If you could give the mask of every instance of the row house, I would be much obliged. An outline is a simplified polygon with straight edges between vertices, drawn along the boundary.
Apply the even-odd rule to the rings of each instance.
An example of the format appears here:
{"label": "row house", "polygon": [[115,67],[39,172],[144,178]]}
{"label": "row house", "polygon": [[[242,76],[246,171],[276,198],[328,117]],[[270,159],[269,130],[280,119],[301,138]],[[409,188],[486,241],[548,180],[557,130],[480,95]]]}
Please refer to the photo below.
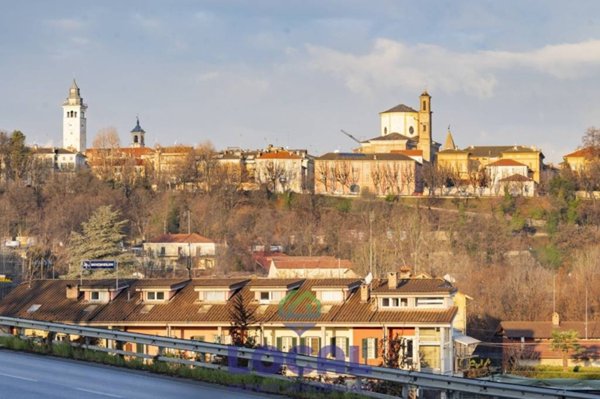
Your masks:
{"label": "row house", "polygon": [[564,365],[563,351],[552,349],[552,336],[555,331],[561,332],[572,331],[577,333],[577,341],[580,346],[580,350],[576,352],[570,350],[567,354],[567,366],[571,367],[575,366],[594,367],[600,366],[600,321],[596,320],[584,321],[580,320],[570,321],[562,321],[558,313],[553,313],[552,320],[532,321],[501,321],[496,335],[502,339],[503,363],[524,366],[553,365],[553,366]]}
{"label": "row house", "polygon": [[[285,352],[299,352],[311,355],[341,359],[372,365],[383,365],[383,356],[391,350],[398,350],[404,368],[447,374],[455,374],[455,351],[462,352],[461,342],[465,342],[461,321],[466,311],[465,303],[457,300],[457,289],[448,281],[423,275],[412,277],[408,274],[392,272],[384,279],[375,279],[368,284],[357,278],[300,279],[236,278],[132,280],[121,279],[117,288],[114,280],[36,280],[19,285],[0,302],[0,315],[5,316],[116,329],[125,331],[228,344],[232,342],[231,328],[236,306],[240,302],[253,315],[248,333],[258,344]],[[128,350],[154,354],[155,348],[130,343],[124,347]],[[389,339],[402,340],[401,349],[393,349]],[[29,334],[41,332],[24,331]]]}

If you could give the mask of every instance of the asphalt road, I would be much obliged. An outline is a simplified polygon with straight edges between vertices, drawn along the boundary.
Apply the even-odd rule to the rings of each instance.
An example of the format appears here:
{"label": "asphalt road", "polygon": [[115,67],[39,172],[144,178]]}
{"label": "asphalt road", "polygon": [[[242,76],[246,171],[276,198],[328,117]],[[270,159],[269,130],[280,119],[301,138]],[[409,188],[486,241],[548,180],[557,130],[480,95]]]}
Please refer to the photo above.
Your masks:
{"label": "asphalt road", "polygon": [[268,396],[236,389],[161,376],[147,373],[57,358],[0,350],[0,398],[30,399],[62,399],[66,398],[105,399],[109,398],[146,399],[158,398],[195,399],[205,398],[218,399],[240,399],[263,398]]}

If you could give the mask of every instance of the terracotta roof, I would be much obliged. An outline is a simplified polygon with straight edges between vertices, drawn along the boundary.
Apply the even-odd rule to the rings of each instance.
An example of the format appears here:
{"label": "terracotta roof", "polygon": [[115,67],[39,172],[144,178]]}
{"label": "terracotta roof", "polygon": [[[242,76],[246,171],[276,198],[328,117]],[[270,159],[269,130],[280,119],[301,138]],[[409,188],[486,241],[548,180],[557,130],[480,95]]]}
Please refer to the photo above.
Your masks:
{"label": "terracotta roof", "polygon": [[[457,308],[435,309],[378,310],[374,296],[367,302],[361,302],[357,279],[232,279],[219,279],[177,280],[173,279],[129,280],[129,287],[122,290],[111,302],[105,304],[83,301],[81,294],[78,299],[67,299],[66,290],[68,285],[73,287],[79,285],[79,280],[36,280],[18,285],[0,302],[0,315],[48,321],[102,325],[127,324],[138,324],[163,326],[167,323],[194,323],[215,324],[229,326],[231,322],[230,313],[236,296],[240,296],[247,305],[249,311],[255,312],[256,322],[282,324],[298,322],[365,323],[379,323],[386,322],[406,324],[431,323],[451,323]],[[258,304],[252,288],[283,287],[297,287],[282,304]],[[345,302],[334,304],[319,304],[312,289],[340,286],[353,287],[349,297]],[[236,284],[237,288],[228,302],[220,303],[202,302],[196,288],[201,287],[231,287]],[[144,302],[140,290],[152,287],[171,287],[175,285],[179,290],[166,302]],[[115,280],[84,281],[89,286],[104,285]],[[448,287],[442,288],[436,278],[432,289],[449,291]],[[372,287],[380,287],[388,283],[384,280],[375,280]],[[411,289],[411,292],[427,293],[431,289]],[[404,292],[404,285],[400,284],[398,289]]]}
{"label": "terracotta roof", "polygon": [[277,269],[327,269],[350,268],[352,267],[352,263],[350,260],[340,259],[330,256],[285,256],[281,257],[277,256],[273,256],[272,261]]}
{"label": "terracotta roof", "polygon": [[368,153],[328,153],[315,159],[320,160],[337,160],[360,161],[373,161],[377,160],[386,161],[406,161],[417,162],[409,157],[405,155],[396,153],[374,153],[376,154]]}
{"label": "terracotta roof", "polygon": [[524,164],[516,161],[512,159],[501,159],[490,164],[487,166],[528,166]]}
{"label": "terracotta roof", "polygon": [[564,156],[564,158],[592,158],[598,156],[600,156],[600,148],[597,148],[589,146],[591,147],[587,147],[579,149],[571,153]]}
{"label": "terracotta roof", "polygon": [[213,243],[214,241],[210,239],[200,235],[196,233],[190,234],[164,234],[153,238],[147,241],[149,243]]}
{"label": "terracotta roof", "polygon": [[257,159],[301,159],[302,157],[298,154],[287,151],[279,151],[277,152],[270,152],[264,153],[258,156]]}
{"label": "terracotta roof", "polygon": [[405,150],[394,150],[390,151],[391,153],[396,154],[402,154],[408,156],[421,156],[423,155],[423,151],[422,150],[412,149],[409,149]]}
{"label": "terracotta roof", "polygon": [[525,182],[534,181],[530,178],[519,174],[513,174],[513,175],[506,177],[503,178],[498,181],[502,182]]}
{"label": "terracotta roof", "polygon": [[417,113],[418,111],[404,104],[399,104],[385,111],[379,113],[383,113],[402,112],[412,112]]}
{"label": "terracotta roof", "polygon": [[[546,339],[551,338],[553,330],[565,331],[568,330],[574,330],[578,332],[579,339],[585,337],[585,321],[561,321],[559,326],[555,327],[551,321],[504,321],[500,323],[500,331],[503,336],[510,338],[519,338],[521,337],[539,339]],[[588,338],[595,339],[600,339],[600,321],[590,321],[588,324]]]}
{"label": "terracotta roof", "polygon": [[283,257],[288,256],[284,253],[266,253],[265,251],[261,251],[259,252],[253,252],[252,255],[253,260],[265,270],[269,271],[268,270],[270,266],[272,258],[275,257]]}
{"label": "terracotta roof", "polygon": [[188,283],[190,279],[143,279],[136,281],[136,290],[161,289],[176,289],[180,288]]}

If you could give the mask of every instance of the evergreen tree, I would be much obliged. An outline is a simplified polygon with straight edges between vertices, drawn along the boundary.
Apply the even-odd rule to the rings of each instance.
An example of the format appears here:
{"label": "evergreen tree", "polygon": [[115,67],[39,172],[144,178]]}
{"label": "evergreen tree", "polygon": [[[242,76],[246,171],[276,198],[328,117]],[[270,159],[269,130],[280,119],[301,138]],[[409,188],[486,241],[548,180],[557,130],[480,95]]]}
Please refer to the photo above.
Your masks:
{"label": "evergreen tree", "polygon": [[117,260],[120,265],[130,263],[130,257],[122,252],[122,241],[125,236],[123,229],[128,220],[120,220],[120,211],[111,209],[111,206],[101,206],[92,214],[88,221],[82,223],[82,233],[72,231],[69,242],[69,254],[72,273],[77,274],[83,260],[90,259],[98,259]]}

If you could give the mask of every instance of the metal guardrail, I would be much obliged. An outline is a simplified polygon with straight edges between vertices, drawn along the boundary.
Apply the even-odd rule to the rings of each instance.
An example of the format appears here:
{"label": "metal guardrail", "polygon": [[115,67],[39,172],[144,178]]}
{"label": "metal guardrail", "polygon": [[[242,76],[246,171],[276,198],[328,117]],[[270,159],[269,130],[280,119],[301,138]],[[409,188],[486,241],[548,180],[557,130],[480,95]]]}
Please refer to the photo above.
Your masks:
{"label": "metal guardrail", "polygon": [[[31,329],[90,338],[94,338],[123,343],[135,343],[158,347],[158,356],[123,351],[118,349],[102,348],[107,351],[145,358],[151,357],[161,361],[181,363],[183,359],[171,358],[164,355],[164,349],[169,349],[222,356],[229,358],[229,372],[256,372],[261,375],[260,365],[269,364],[269,369],[273,370],[284,365],[302,375],[314,370],[321,374],[328,372],[352,376],[359,378],[379,380],[403,384],[409,386],[442,391],[450,397],[458,393],[464,393],[504,398],[561,399],[598,399],[597,395],[575,392],[564,389],[535,387],[456,377],[390,368],[368,366],[360,364],[293,353],[285,353],[274,350],[254,349],[175,338],[126,332],[115,330],[7,317],[0,317],[0,325],[20,329]],[[236,359],[247,359],[248,367],[240,368]],[[206,363],[190,361],[193,365],[215,367]]]}

